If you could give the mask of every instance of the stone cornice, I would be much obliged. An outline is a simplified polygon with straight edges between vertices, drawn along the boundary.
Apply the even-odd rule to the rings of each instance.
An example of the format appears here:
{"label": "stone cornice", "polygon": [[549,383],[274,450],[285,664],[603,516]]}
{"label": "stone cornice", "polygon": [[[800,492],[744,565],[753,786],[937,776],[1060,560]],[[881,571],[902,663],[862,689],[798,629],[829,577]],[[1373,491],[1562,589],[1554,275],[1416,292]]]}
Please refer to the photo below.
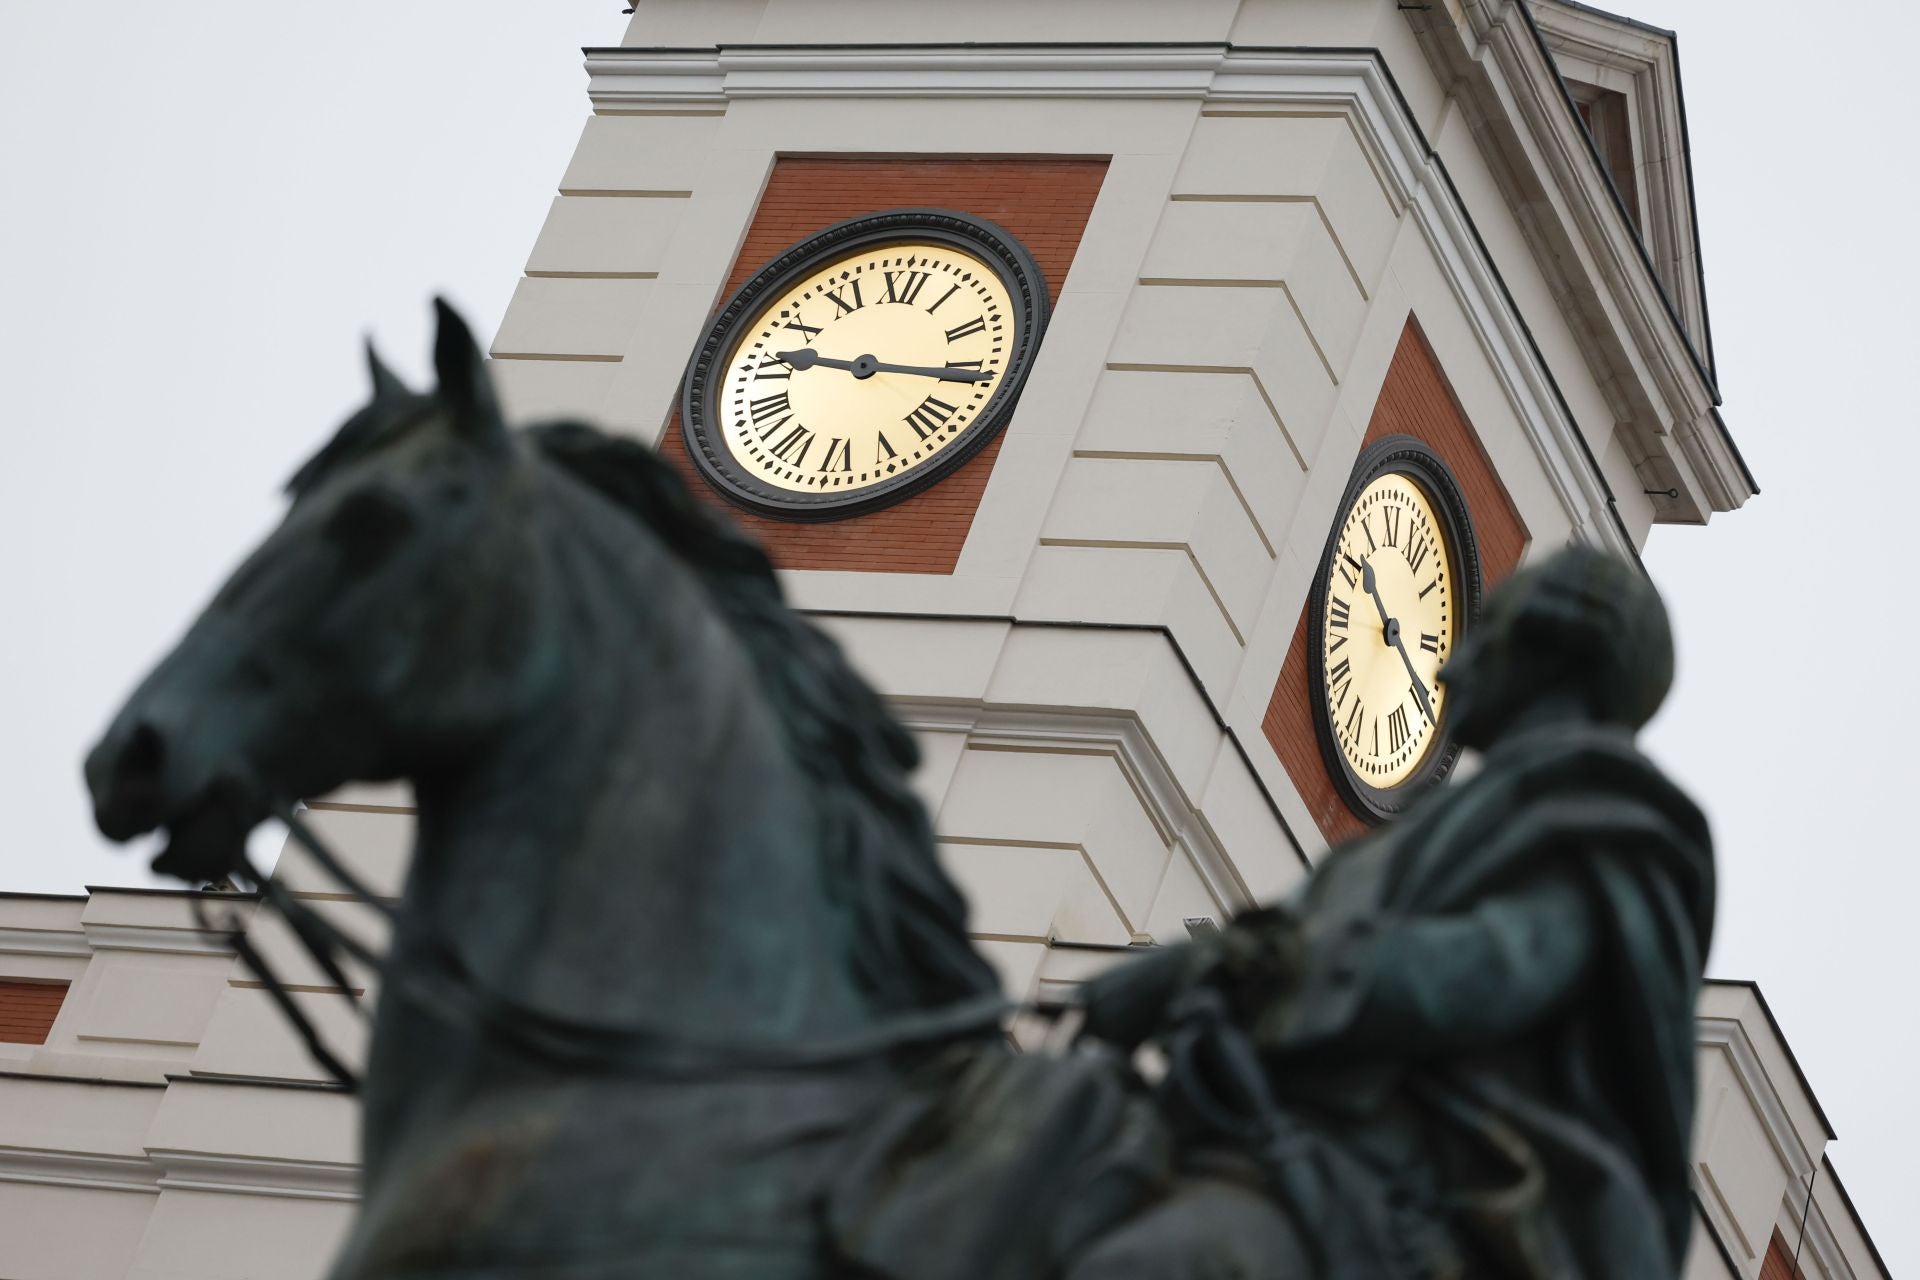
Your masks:
{"label": "stone cornice", "polygon": [[80,931],[5,927],[0,927],[0,954],[50,956],[86,958],[93,953],[85,935]]}
{"label": "stone cornice", "polygon": [[1658,519],[1675,522],[1703,522],[1709,512],[1735,509],[1757,490],[1717,412],[1719,394],[1710,372],[1667,295],[1567,99],[1556,68],[1529,23],[1522,0],[1480,0],[1464,5],[1458,18],[1433,10],[1409,11],[1408,20],[1441,77],[1455,86],[1479,145],[1533,243],[1535,258],[1596,339],[1587,356],[1642,458],[1635,459],[1648,489],[1678,489],[1677,496],[1654,503]]}

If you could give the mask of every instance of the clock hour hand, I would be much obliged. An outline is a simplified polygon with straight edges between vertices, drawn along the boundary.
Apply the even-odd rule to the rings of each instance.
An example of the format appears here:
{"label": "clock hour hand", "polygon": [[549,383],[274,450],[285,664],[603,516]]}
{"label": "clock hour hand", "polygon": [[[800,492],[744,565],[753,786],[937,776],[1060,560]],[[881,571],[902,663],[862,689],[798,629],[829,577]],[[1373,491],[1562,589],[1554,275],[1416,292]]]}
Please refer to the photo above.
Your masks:
{"label": "clock hour hand", "polygon": [[1369,558],[1362,562],[1362,588],[1372,599],[1375,604],[1381,620],[1383,632],[1391,634],[1394,630],[1394,622],[1389,616],[1377,588],[1377,581]]}
{"label": "clock hour hand", "polygon": [[788,364],[797,370],[804,370],[816,365],[848,371],[861,380],[878,373],[898,373],[935,378],[946,381],[976,383],[988,381],[994,375],[990,372],[957,368],[905,365],[883,362],[868,353],[849,361],[822,356],[809,347],[792,351],[774,353],[773,358]]}

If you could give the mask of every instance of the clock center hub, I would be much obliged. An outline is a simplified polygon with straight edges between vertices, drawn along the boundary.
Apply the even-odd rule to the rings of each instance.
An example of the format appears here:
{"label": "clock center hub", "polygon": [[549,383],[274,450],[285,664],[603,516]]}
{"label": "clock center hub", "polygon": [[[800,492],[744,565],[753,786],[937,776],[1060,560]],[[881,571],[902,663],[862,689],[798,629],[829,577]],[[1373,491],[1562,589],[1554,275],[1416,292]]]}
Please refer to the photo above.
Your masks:
{"label": "clock center hub", "polygon": [[870,354],[864,354],[855,358],[852,362],[851,372],[854,378],[863,380],[873,376],[876,371],[879,363],[876,357]]}
{"label": "clock center hub", "polygon": [[1390,618],[1385,622],[1384,635],[1384,641],[1389,647],[1393,647],[1399,642],[1401,629],[1398,619]]}

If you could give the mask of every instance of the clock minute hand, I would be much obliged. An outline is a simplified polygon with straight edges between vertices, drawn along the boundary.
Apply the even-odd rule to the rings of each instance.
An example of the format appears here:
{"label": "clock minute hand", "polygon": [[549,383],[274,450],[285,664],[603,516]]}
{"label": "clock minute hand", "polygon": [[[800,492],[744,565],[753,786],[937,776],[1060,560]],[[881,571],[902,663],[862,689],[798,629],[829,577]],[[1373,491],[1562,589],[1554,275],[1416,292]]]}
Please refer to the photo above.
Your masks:
{"label": "clock minute hand", "polygon": [[1399,654],[1410,675],[1413,688],[1423,713],[1430,723],[1437,723],[1427,690],[1399,636],[1396,628],[1392,643]]}
{"label": "clock minute hand", "polygon": [[899,373],[936,378],[947,381],[974,383],[989,381],[993,376],[992,372],[953,368],[892,364],[865,357],[871,362],[871,367],[875,372]]}
{"label": "clock minute hand", "polygon": [[862,355],[850,361],[821,356],[809,347],[793,351],[774,353],[773,358],[788,364],[797,370],[804,370],[815,365],[849,371],[857,378],[864,379],[876,373],[898,373],[935,378],[946,381],[973,383],[986,382],[994,376],[991,372],[952,368],[895,364],[881,361],[870,354]]}
{"label": "clock minute hand", "polygon": [[1426,688],[1400,638],[1397,622],[1389,616],[1377,588],[1377,581],[1369,559],[1362,562],[1362,587],[1373,599],[1382,621],[1383,637],[1389,645],[1397,651],[1408,671],[1422,712],[1430,723],[1437,723]]}

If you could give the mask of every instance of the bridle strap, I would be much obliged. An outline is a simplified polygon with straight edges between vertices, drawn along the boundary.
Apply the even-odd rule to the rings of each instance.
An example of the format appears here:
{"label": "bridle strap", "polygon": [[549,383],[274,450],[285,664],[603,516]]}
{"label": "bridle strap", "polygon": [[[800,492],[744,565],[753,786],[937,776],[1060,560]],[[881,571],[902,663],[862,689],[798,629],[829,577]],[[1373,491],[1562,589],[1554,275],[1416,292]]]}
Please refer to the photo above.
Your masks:
{"label": "bridle strap", "polygon": [[[613,1027],[567,1018],[513,1000],[489,988],[451,944],[439,939],[430,950],[442,971],[388,973],[386,958],[318,913],[276,881],[258,874],[243,854],[238,858],[245,876],[288,921],[303,946],[360,1016],[366,1015],[337,957],[342,950],[380,974],[384,988],[430,1015],[458,1023],[459,1016],[525,1056],[566,1070],[600,1072],[620,1071],[660,1079],[713,1079],[719,1074],[803,1071],[847,1064],[900,1051],[990,1034],[1017,1005],[997,993],[902,1015],[872,1030],[803,1045],[702,1044],[647,1028]],[[362,1082],[328,1047],[277,977],[239,930],[233,931],[235,949],[292,1024],[317,1064],[349,1092],[359,1092]],[[278,815],[317,865],[353,897],[393,920],[397,912],[354,874],[290,809]]]}

